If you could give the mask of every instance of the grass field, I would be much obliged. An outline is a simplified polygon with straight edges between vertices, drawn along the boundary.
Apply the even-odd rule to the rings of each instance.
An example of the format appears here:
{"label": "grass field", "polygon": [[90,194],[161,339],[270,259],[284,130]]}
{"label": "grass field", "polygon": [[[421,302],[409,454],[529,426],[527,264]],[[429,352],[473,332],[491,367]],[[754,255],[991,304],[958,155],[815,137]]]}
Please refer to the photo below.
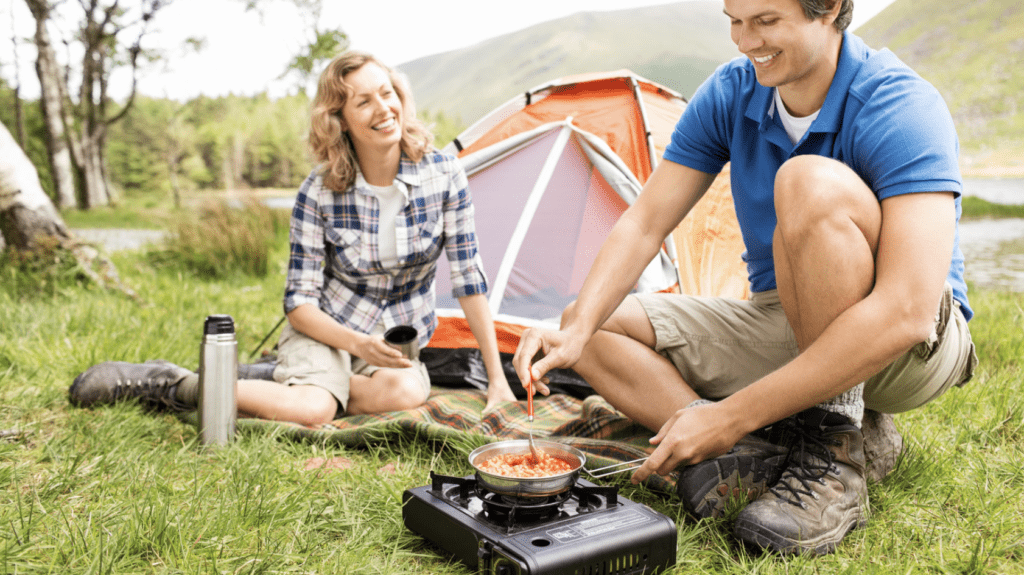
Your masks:
{"label": "grass field", "polygon": [[[229,313],[236,319],[243,361],[279,318],[285,259],[279,250],[265,279],[236,275],[212,281],[170,268],[155,269],[138,253],[116,254],[114,259],[124,280],[140,294],[141,303],[59,276],[37,286],[8,267],[0,270],[0,574],[62,573],[405,573],[460,574],[468,571],[402,526],[401,491],[424,484],[430,469],[455,475],[472,473],[461,449],[406,441],[355,449],[319,441],[286,439],[273,433],[244,432],[230,448],[207,450],[198,444],[196,428],[171,415],[148,413],[135,403],[83,410],[69,406],[66,390],[77,373],[100,361],[162,358],[195,369],[203,319],[210,313]],[[1021,294],[973,290],[971,296],[977,315],[971,325],[981,362],[974,381],[923,408],[896,418],[907,447],[895,471],[883,483],[870,485],[871,520],[867,528],[852,533],[833,556],[788,558],[750,553],[734,544],[728,519],[694,522],[684,516],[675,498],[622,482],[624,496],[643,502],[674,519],[678,529],[677,565],[671,573],[930,573],[941,574],[1024,573],[1024,398],[1021,394],[1024,313]],[[338,464],[336,468],[317,467],[325,459]]]}

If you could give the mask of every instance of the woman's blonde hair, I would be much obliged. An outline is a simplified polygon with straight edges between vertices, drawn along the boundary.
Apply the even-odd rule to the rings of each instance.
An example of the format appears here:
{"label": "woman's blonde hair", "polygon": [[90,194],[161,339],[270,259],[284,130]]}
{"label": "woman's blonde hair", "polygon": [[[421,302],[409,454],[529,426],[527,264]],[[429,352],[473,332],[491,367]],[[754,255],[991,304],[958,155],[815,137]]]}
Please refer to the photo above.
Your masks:
{"label": "woman's blonde hair", "polygon": [[325,186],[336,191],[345,191],[353,185],[358,168],[358,162],[355,150],[347,132],[342,129],[341,112],[350,94],[350,88],[343,78],[369,63],[376,64],[387,72],[403,108],[404,129],[400,145],[402,152],[414,162],[420,161],[432,145],[433,136],[427,128],[416,116],[414,103],[410,89],[402,76],[369,54],[355,51],[347,51],[333,59],[320,76],[316,95],[311,106],[311,127],[308,142],[315,161],[319,163]]}

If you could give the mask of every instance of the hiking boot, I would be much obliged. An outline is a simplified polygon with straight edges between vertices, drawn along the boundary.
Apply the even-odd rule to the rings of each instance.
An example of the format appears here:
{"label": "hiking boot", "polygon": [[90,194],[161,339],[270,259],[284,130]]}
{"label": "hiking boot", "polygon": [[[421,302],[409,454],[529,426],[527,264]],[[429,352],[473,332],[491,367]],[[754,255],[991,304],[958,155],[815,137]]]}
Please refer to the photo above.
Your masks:
{"label": "hiking boot", "polygon": [[734,529],[736,537],[748,544],[782,553],[803,553],[822,554],[831,552],[850,530],[866,525],[867,492],[862,432],[844,415],[813,408],[794,416],[796,434],[783,472],[778,482],[758,499],[743,509],[737,518]]}
{"label": "hiking boot", "polygon": [[188,411],[196,408],[177,400],[175,393],[179,384],[187,377],[196,375],[193,372],[163,360],[152,360],[142,364],[136,364],[124,362],[105,362],[94,366],[77,376],[69,389],[69,398],[72,404],[82,407],[111,403],[135,397],[145,404],[154,407],[165,407],[177,411]]}
{"label": "hiking boot", "polygon": [[238,369],[238,379],[261,380],[274,381],[273,373],[277,365],[277,360],[270,361],[260,361],[250,364],[239,364]]}
{"label": "hiking boot", "polygon": [[748,434],[727,453],[716,458],[685,467],[681,470],[676,489],[686,511],[697,519],[721,517],[730,500],[746,497],[746,501],[753,501],[778,480],[788,448]]}

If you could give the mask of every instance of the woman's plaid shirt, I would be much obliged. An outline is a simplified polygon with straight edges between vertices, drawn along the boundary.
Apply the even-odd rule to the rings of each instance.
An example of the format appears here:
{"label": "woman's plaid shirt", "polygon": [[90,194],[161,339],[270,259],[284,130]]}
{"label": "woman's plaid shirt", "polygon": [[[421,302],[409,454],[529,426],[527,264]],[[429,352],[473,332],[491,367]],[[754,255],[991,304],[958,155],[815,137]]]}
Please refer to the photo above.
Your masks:
{"label": "woman's plaid shirt", "polygon": [[396,221],[398,266],[392,269],[382,268],[379,255],[379,203],[371,191],[357,184],[345,192],[336,192],[324,188],[316,169],[300,187],[291,218],[289,264],[284,301],[286,314],[302,304],[316,305],[343,325],[363,333],[372,333],[398,325],[412,325],[420,332],[420,345],[426,345],[436,327],[436,304],[435,283],[436,263],[443,247],[451,264],[454,297],[486,293],[487,282],[477,247],[472,204],[465,172],[454,157],[434,150],[416,164],[403,155],[395,183],[406,191],[409,200]]}

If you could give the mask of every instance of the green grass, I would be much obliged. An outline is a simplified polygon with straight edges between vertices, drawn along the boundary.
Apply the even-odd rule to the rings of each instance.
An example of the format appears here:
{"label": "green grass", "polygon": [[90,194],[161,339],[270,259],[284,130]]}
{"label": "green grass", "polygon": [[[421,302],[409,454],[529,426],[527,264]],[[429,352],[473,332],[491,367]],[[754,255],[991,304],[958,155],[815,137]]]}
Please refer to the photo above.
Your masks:
{"label": "green grass", "polygon": [[144,229],[166,229],[175,214],[183,210],[175,209],[170,198],[151,195],[138,197],[127,197],[116,206],[105,206],[84,210],[70,209],[62,211],[61,215],[69,228],[121,228]]}
{"label": "green grass", "polygon": [[[243,359],[279,319],[284,266],[277,263],[264,279],[238,274],[215,280],[200,280],[182,270],[154,269],[140,253],[114,255],[122,276],[145,303],[74,283],[55,283],[48,289],[27,289],[28,282],[0,282],[0,430],[7,430],[0,447],[0,573],[407,573],[462,574],[468,571],[402,526],[401,491],[424,484],[429,470],[469,475],[462,447],[443,448],[413,441],[383,443],[367,448],[352,448],[317,440],[294,440],[274,433],[246,431],[226,450],[205,450],[199,445],[195,428],[171,415],[149,413],[133,403],[85,410],[70,406],[65,393],[75,375],[100,361],[163,358],[195,369],[203,320],[209,313],[230,313],[236,320]],[[624,494],[674,518],[678,528],[678,564],[671,573],[906,573],[1024,573],[1024,397],[1020,393],[1024,356],[1024,314],[1020,294],[973,290],[972,303],[978,315],[971,325],[982,363],[973,382],[918,410],[896,417],[908,447],[897,468],[883,483],[869,486],[873,513],[868,528],[852,533],[835,554],[817,558],[782,558],[749,553],[735,545],[728,520],[690,521],[673,498],[623,483]],[[316,457],[350,459],[349,470],[306,471],[307,462]]]}
{"label": "green grass", "polygon": [[1024,218],[1024,205],[1012,205],[993,203],[977,197],[969,196],[962,197],[962,219],[968,219],[989,217],[998,218]]}

